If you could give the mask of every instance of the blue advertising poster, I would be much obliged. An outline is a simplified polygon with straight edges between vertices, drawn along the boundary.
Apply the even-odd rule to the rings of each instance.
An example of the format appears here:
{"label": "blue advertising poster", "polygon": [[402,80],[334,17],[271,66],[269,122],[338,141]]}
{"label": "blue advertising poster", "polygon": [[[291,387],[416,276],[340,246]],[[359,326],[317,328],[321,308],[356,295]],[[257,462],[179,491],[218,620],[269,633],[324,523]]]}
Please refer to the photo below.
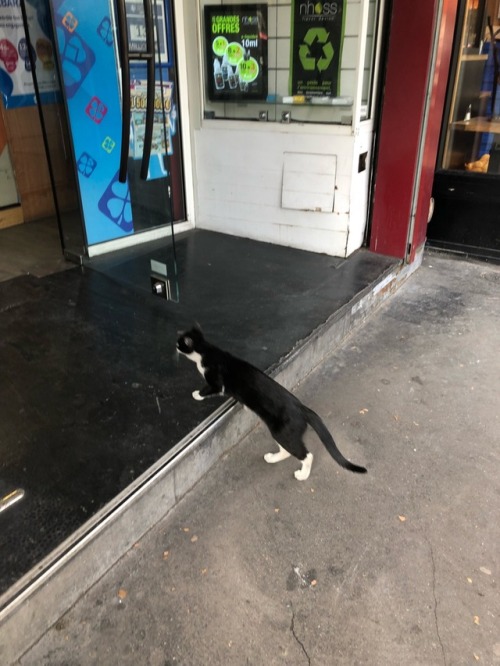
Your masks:
{"label": "blue advertising poster", "polygon": [[[75,158],[88,245],[92,245],[129,235],[134,233],[134,221],[128,181],[122,184],[118,178],[121,142],[122,113],[119,66],[115,49],[113,19],[110,2],[106,0],[51,0],[53,6],[58,49]],[[172,101],[173,84],[168,81],[164,71],[163,93],[158,80],[155,108],[168,105],[167,121],[168,129],[166,141],[162,139],[160,129],[155,125],[153,149],[149,167],[148,179],[163,178],[167,175],[163,156],[170,153],[171,145],[170,137],[176,130],[176,111]],[[145,76],[144,66],[132,67],[131,88],[124,93],[131,95],[132,113],[129,152],[131,158],[139,160],[142,156],[143,123],[145,98],[144,82]],[[136,25],[132,34],[141,34]]]}
{"label": "blue advertising poster", "polygon": [[[21,9],[20,0],[0,0],[0,86],[5,108],[9,109],[36,104],[35,92],[30,62],[35,62],[38,87],[43,103],[57,102],[58,83],[56,74],[54,46],[47,0],[26,0],[25,4],[31,42],[29,46],[25,33]],[[28,49],[31,48],[31,59]]]}
{"label": "blue advertising poster", "polygon": [[88,244],[90,245],[120,237],[134,232],[128,184],[118,182],[118,168],[121,134],[121,107],[117,65],[114,48],[113,31],[108,2],[100,0],[85,0],[85,4],[75,0],[52,0],[53,5],[58,49],[75,158]]}

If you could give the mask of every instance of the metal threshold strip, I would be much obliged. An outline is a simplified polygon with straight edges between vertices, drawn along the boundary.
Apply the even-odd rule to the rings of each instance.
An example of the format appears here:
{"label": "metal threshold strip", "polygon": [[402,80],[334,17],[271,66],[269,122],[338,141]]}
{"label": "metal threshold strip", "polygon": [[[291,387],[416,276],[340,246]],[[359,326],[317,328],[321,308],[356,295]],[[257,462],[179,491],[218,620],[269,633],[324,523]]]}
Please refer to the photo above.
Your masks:
{"label": "metal threshold strip", "polygon": [[25,494],[25,490],[18,488],[8,493],[0,498],[0,513],[8,509],[23,498]]}

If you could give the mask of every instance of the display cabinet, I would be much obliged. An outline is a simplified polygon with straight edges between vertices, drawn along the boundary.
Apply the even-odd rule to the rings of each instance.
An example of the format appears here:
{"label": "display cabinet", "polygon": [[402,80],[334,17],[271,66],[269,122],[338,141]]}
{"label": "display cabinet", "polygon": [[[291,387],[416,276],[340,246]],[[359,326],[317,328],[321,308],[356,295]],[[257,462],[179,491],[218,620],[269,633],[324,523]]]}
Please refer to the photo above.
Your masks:
{"label": "display cabinet", "polygon": [[455,64],[455,74],[447,111],[447,124],[440,168],[480,173],[500,174],[500,92],[498,88],[500,68],[500,41],[499,0],[467,0],[462,21],[461,38],[457,45],[457,56]]}
{"label": "display cabinet", "polygon": [[500,60],[500,31],[499,0],[460,0],[451,72],[441,133],[441,140],[433,186],[434,212],[427,230],[428,245],[493,260],[500,260],[500,240],[498,211],[500,204],[500,97],[499,82]]}

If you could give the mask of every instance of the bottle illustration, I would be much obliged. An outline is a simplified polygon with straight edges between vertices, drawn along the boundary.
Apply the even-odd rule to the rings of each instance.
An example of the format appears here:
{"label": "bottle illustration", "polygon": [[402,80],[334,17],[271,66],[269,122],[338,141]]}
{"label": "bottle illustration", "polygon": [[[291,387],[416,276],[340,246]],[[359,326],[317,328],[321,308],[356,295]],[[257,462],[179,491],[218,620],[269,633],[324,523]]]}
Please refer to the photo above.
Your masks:
{"label": "bottle illustration", "polygon": [[228,81],[229,76],[229,72],[230,66],[229,66],[226,54],[225,55],[225,52],[222,60],[221,71],[224,82]]}
{"label": "bottle illustration", "polygon": [[244,80],[244,79],[241,75],[239,67],[241,66],[238,63],[237,70],[238,74],[237,75],[239,86],[241,92],[248,92],[249,88],[248,82]]}
{"label": "bottle illustration", "polygon": [[229,88],[233,90],[237,88],[238,83],[232,67],[230,66],[232,65],[228,65],[228,80]]}
{"label": "bottle illustration", "polygon": [[214,78],[215,86],[216,90],[220,90],[224,89],[224,81],[221,68],[221,64],[217,58],[215,58],[213,66],[214,74]]}

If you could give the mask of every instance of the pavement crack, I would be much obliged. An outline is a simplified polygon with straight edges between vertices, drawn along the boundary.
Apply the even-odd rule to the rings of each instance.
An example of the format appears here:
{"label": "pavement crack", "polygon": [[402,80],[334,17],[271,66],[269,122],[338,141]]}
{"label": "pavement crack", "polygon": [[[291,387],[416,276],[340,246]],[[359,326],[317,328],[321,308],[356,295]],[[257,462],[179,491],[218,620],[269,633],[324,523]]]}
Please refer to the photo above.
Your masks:
{"label": "pavement crack", "polygon": [[311,660],[306,650],[304,645],[297,635],[295,631],[295,613],[292,607],[292,616],[290,629],[294,638],[296,641],[300,646],[306,658],[309,665],[310,666],[311,664]]}
{"label": "pavement crack", "polygon": [[444,645],[440,633],[438,615],[438,602],[436,592],[436,568],[433,548],[431,543],[429,539],[425,537],[429,547],[432,567],[432,590],[434,602],[434,606],[433,611],[437,637],[442,653],[444,666],[446,666],[446,655]]}

